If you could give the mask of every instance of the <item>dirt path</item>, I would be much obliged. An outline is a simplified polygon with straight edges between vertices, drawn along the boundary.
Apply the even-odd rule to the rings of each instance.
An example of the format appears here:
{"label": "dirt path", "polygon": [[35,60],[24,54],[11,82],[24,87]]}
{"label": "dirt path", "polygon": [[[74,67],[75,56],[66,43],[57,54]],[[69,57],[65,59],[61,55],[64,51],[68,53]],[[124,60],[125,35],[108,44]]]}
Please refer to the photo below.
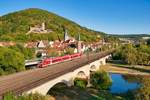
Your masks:
{"label": "dirt path", "polygon": [[101,65],[100,70],[104,70],[108,72],[114,73],[127,74],[140,75],[146,75],[150,76],[150,73],[144,72],[139,71],[132,69],[121,67],[116,66],[112,64],[108,64],[104,66],[102,66]]}

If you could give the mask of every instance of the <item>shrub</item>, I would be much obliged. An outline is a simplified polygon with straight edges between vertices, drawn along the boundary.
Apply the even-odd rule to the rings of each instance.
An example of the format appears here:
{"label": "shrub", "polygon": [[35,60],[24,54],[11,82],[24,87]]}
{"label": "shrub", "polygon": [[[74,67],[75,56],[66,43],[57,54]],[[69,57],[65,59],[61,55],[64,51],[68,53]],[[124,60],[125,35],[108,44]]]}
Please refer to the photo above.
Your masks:
{"label": "shrub", "polygon": [[86,88],[87,84],[88,83],[86,79],[76,78],[75,77],[74,84],[74,85],[80,88]]}
{"label": "shrub", "polygon": [[74,53],[74,49],[72,48],[67,48],[65,54],[73,54]]}
{"label": "shrub", "polygon": [[1,67],[0,70],[0,77],[2,74],[3,76],[5,72],[4,71]]}
{"label": "shrub", "polygon": [[12,92],[8,92],[4,95],[3,100],[16,100],[15,96]]}
{"label": "shrub", "polygon": [[3,98],[3,100],[49,100],[48,97],[49,96],[44,96],[38,93],[32,93],[19,96],[17,96],[11,92],[9,92],[5,94]]}
{"label": "shrub", "polygon": [[60,55],[59,54],[55,49],[53,50],[49,52],[48,51],[48,56],[52,57],[56,57]]}
{"label": "shrub", "polygon": [[41,58],[42,57],[42,53],[40,52],[39,51],[36,55],[37,58]]}
{"label": "shrub", "polygon": [[24,97],[24,100],[48,100],[48,97],[46,96],[44,96],[38,93],[31,93],[27,95],[22,96]]}
{"label": "shrub", "polygon": [[110,77],[108,73],[104,71],[100,72],[99,71],[94,73],[91,75],[91,83],[93,86],[94,87],[98,89],[109,89],[110,85],[111,87],[112,82]]}

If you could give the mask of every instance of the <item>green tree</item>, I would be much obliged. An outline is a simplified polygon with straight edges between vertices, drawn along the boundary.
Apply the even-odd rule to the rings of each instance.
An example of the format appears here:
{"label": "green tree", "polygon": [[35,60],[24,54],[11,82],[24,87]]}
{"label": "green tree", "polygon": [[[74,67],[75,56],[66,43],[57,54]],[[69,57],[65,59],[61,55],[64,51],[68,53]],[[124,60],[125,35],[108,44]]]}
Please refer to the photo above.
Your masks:
{"label": "green tree", "polygon": [[26,48],[21,45],[23,44],[16,44],[16,46],[11,46],[10,48],[17,51],[18,52],[22,53],[23,54],[25,59],[30,59],[34,58],[35,49],[33,48]]}
{"label": "green tree", "polygon": [[149,39],[146,41],[147,45],[150,45],[150,39]]}
{"label": "green tree", "polygon": [[0,77],[2,74],[3,76],[5,72],[4,71],[0,66]]}
{"label": "green tree", "polygon": [[143,65],[144,64],[148,64],[149,59],[149,55],[147,53],[139,51],[137,55],[137,63]]}
{"label": "green tree", "polygon": [[36,56],[37,58],[41,58],[42,57],[42,53],[41,52],[37,52]]}
{"label": "green tree", "polygon": [[0,52],[1,50],[0,55],[0,68],[2,73],[4,70],[5,74],[7,74],[17,72],[24,70],[25,70],[24,59],[24,57],[21,53],[17,52],[14,50],[6,48],[0,48]]}
{"label": "green tree", "polygon": [[74,85],[80,88],[86,88],[87,84],[87,80],[85,79],[75,78],[74,81]]}
{"label": "green tree", "polygon": [[134,92],[133,93],[133,94],[135,98],[135,100],[150,100],[150,79],[148,78],[142,78],[141,82],[142,84],[142,86]]}
{"label": "green tree", "polygon": [[126,62],[128,64],[132,65],[139,64],[143,64],[141,65],[145,64],[149,64],[148,63],[150,59],[150,47],[146,45],[141,44],[136,46],[134,46],[130,44],[126,45],[125,45],[116,50],[116,51],[113,55],[113,59],[116,60],[122,60]]}
{"label": "green tree", "polygon": [[104,71],[100,72],[99,71],[94,73],[91,75],[91,83],[95,88],[100,89],[109,89],[110,85],[111,87],[112,82],[110,77],[108,73]]}
{"label": "green tree", "polygon": [[137,64],[137,59],[136,54],[137,56],[137,50],[131,45],[127,45],[124,52],[123,51],[124,55],[124,59],[126,63],[133,65]]}
{"label": "green tree", "polygon": [[66,51],[65,54],[73,54],[74,52],[74,48],[68,48],[64,50]]}
{"label": "green tree", "polygon": [[4,95],[3,100],[16,100],[16,99],[15,95],[11,92],[8,92]]}

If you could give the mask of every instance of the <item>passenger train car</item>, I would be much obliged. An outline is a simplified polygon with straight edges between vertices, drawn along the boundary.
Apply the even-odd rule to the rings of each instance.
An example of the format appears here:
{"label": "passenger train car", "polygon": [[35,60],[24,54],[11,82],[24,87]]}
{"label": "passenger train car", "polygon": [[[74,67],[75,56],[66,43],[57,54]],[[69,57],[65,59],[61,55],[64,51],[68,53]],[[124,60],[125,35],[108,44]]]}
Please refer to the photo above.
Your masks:
{"label": "passenger train car", "polygon": [[81,53],[75,53],[77,54],[66,55],[64,56],[51,58],[47,58],[41,61],[42,62],[38,64],[37,67],[39,68],[43,68],[48,66],[54,64],[66,61],[70,60],[81,57]]}

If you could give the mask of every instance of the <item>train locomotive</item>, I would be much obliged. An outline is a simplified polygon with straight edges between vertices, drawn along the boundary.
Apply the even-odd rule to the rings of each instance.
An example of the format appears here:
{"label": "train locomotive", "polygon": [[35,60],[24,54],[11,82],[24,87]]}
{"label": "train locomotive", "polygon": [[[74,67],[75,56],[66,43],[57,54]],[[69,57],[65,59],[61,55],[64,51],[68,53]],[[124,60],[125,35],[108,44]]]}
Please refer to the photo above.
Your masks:
{"label": "train locomotive", "polygon": [[80,58],[81,57],[81,53],[74,53],[76,54],[67,55],[59,57],[50,58],[46,58],[41,61],[42,62],[38,64],[37,67],[40,68],[48,67],[50,65],[62,62],[71,60],[76,58]]}

